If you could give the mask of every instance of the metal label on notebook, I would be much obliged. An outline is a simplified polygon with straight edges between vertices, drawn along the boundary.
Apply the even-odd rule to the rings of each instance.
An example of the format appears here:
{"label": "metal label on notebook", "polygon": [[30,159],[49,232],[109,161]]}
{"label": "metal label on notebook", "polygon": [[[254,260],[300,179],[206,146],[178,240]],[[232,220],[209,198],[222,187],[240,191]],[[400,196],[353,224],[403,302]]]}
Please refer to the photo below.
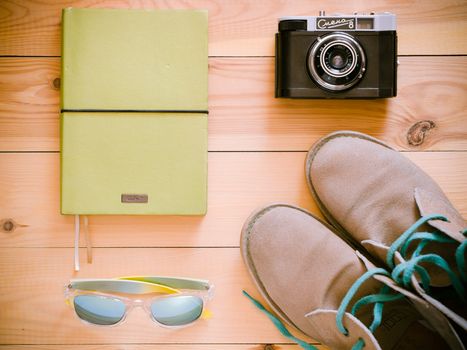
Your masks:
{"label": "metal label on notebook", "polygon": [[121,197],[121,202],[124,203],[148,203],[148,195],[146,194],[122,194]]}

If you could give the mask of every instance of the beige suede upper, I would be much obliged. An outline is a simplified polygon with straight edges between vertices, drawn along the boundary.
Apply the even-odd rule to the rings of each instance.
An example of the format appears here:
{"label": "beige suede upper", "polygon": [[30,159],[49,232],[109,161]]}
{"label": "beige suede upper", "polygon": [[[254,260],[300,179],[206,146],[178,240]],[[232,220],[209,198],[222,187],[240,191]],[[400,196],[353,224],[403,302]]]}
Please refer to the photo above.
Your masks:
{"label": "beige suede upper", "polygon": [[[379,258],[385,264],[388,249],[395,240],[422,216],[437,214],[445,216],[450,222],[432,220],[422,229],[431,232],[439,230],[458,242],[462,242],[466,239],[461,233],[467,226],[466,222],[453,206],[437,184],[422,170],[406,157],[380,141],[360,133],[342,131],[328,135],[316,143],[308,153],[306,161],[306,176],[312,193],[324,215],[346,240],[352,243],[360,244],[367,252],[367,256]],[[467,331],[467,309],[464,303],[447,308],[443,302],[451,303],[452,299],[440,301],[435,300],[422,290],[414,276],[412,285],[420,296],[433,305]],[[456,244],[429,243],[422,252],[438,254],[446,260],[452,269],[456,270],[455,255]],[[442,287],[451,285],[450,277],[445,271],[433,264],[423,264],[430,275],[431,286]],[[414,249],[414,243],[408,250]]]}
{"label": "beige suede upper", "polygon": [[[321,222],[305,210],[284,204],[271,205],[256,212],[248,219],[242,230],[241,251],[248,270],[260,293],[275,312],[287,322],[311,337],[334,349],[350,349],[358,339],[364,339],[366,349],[402,350],[407,349],[465,349],[447,316],[463,328],[465,321],[457,309],[453,310],[433,298],[419,287],[415,275],[412,279],[413,289],[401,287],[387,276],[377,275],[364,283],[350,305],[362,296],[378,293],[382,285],[406,297],[384,304],[382,323],[372,335],[367,327],[373,320],[372,307],[364,307],[354,316],[346,312],[343,322],[349,332],[348,336],[343,335],[336,326],[337,310],[343,298],[356,280],[367,271],[375,267],[369,259],[384,267],[388,249],[397,238],[424,215],[439,214],[446,216],[451,222],[431,221],[422,228],[431,231],[440,230],[458,242],[464,241],[465,237],[459,232],[466,227],[465,222],[449,201],[440,188],[429,176],[407,158],[376,139],[354,132],[337,132],[322,139],[309,150],[306,161],[306,175],[311,191],[321,210],[333,227]],[[453,267],[455,244],[429,243],[423,251],[442,255]],[[429,265],[428,270],[433,286],[448,286],[450,282],[443,270]],[[397,251],[395,263],[401,263],[405,258]]]}
{"label": "beige suede upper", "polygon": [[[425,329],[422,338],[415,334],[409,338],[403,337],[409,328],[419,327],[417,320],[422,316],[404,299],[387,306],[383,318],[383,324],[392,325],[378,328],[377,338],[365,327],[372,322],[372,307],[363,308],[355,317],[347,313],[343,322],[349,331],[349,337],[340,333],[336,326],[336,312],[343,298],[354,282],[372,266],[368,261],[364,264],[355,251],[325,225],[304,210],[287,205],[277,204],[263,209],[253,214],[244,225],[241,242],[241,251],[249,272],[262,295],[277,314],[309,336],[335,349],[350,349],[359,338],[365,339],[365,349],[405,349],[404,342],[410,341],[417,343],[425,349],[435,349],[444,343],[439,336]],[[353,301],[365,295],[377,293],[383,284],[375,279],[370,279],[359,290]]]}
{"label": "beige suede upper", "polygon": [[[467,226],[461,215],[453,207],[438,185],[422,170],[406,157],[377,140],[362,134],[350,132],[339,132],[325,137],[312,147],[308,155],[306,165],[307,179],[313,194],[325,216],[330,220],[333,225],[351,239],[363,245],[384,263],[387,251],[367,246],[374,242],[388,247],[404,232],[424,214],[441,214],[449,217],[450,223],[433,222],[433,225],[459,241],[464,239],[459,232]],[[433,250],[452,262],[455,247],[443,246],[441,250],[432,244],[426,250]],[[435,268],[432,282],[436,285],[444,285],[448,283],[445,274]]]}

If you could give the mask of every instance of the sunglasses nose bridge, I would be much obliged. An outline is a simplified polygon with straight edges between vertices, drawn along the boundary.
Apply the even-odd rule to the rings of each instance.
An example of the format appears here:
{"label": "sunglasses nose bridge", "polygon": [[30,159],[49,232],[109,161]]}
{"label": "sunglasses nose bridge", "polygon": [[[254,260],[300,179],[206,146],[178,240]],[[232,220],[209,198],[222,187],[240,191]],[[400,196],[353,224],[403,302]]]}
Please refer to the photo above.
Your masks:
{"label": "sunglasses nose bridge", "polygon": [[143,307],[144,305],[144,301],[140,299],[134,299],[132,303],[134,307]]}
{"label": "sunglasses nose bridge", "polygon": [[150,303],[148,300],[140,299],[134,299],[136,300],[132,300],[131,307],[134,308],[139,308],[143,309],[147,312],[150,312]]}
{"label": "sunglasses nose bridge", "polygon": [[152,317],[151,308],[151,301],[142,299],[137,299],[132,301],[132,308],[140,308],[142,309],[148,314]]}

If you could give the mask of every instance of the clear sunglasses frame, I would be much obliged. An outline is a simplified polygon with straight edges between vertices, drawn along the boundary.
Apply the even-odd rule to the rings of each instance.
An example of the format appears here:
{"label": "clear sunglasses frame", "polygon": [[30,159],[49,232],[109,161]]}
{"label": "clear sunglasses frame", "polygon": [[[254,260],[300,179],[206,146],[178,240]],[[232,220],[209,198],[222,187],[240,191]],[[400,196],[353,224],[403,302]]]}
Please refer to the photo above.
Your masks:
{"label": "clear sunglasses frame", "polygon": [[[214,285],[209,285],[207,290],[178,290],[170,294],[166,294],[154,296],[145,296],[142,298],[138,298],[135,294],[135,298],[126,297],[110,293],[102,292],[98,291],[84,290],[73,288],[72,284],[65,286],[65,303],[72,308],[75,316],[84,324],[95,327],[112,327],[120,325],[125,322],[128,314],[135,308],[139,307],[144,309],[146,313],[148,313],[152,321],[161,327],[171,329],[183,328],[191,325],[207,314],[206,305],[208,301],[212,299],[214,292]],[[163,324],[156,319],[151,311],[151,306],[154,301],[166,298],[178,297],[179,296],[194,296],[199,297],[202,301],[202,309],[199,317],[188,323],[183,325],[178,325],[172,326]],[[74,298],[80,295],[88,295],[99,296],[122,302],[125,306],[125,311],[121,319],[116,323],[108,325],[102,325],[93,323],[80,318],[75,309]],[[139,295],[146,295],[149,293],[145,292]]]}

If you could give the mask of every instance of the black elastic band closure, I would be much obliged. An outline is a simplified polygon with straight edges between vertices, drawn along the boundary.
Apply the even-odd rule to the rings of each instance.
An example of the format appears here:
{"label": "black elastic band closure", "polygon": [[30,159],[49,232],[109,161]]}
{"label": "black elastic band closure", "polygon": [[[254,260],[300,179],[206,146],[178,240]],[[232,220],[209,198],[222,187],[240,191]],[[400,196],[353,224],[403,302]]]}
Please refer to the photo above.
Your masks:
{"label": "black elastic band closure", "polygon": [[61,109],[61,112],[78,112],[93,113],[97,112],[102,113],[192,113],[209,114],[209,110],[126,110],[118,109],[120,110],[104,109],[99,110],[97,109]]}

